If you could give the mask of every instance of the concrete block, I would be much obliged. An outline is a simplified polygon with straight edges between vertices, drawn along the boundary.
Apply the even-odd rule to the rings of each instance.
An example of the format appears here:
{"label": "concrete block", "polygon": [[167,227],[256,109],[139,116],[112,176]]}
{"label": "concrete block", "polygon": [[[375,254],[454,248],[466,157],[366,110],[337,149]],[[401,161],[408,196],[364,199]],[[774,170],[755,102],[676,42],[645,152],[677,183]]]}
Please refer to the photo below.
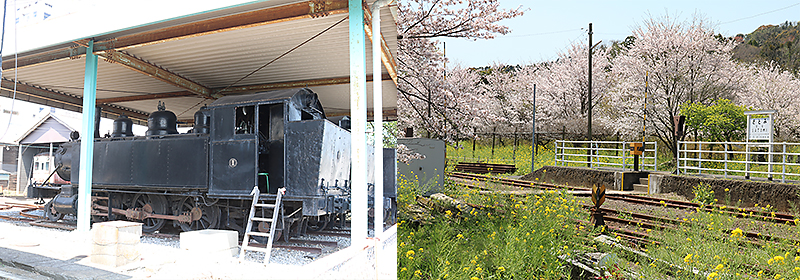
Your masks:
{"label": "concrete block", "polygon": [[180,248],[183,250],[205,254],[218,254],[229,257],[235,255],[238,251],[238,231],[226,230],[207,229],[198,231],[182,232],[180,235]]}
{"label": "concrete block", "polygon": [[621,172],[614,172],[614,183],[612,187],[608,190],[613,190],[618,191],[622,190],[623,182],[622,184],[623,178],[623,173]]}
{"label": "concrete block", "polygon": [[103,255],[122,256],[129,259],[136,259],[140,254],[138,248],[138,244],[130,245],[132,244],[115,244],[105,245],[93,244],[91,254],[94,255]]}
{"label": "concrete block", "polygon": [[649,193],[652,194],[662,193],[662,187],[661,189],[662,182],[665,176],[665,175],[654,174],[650,174],[649,177]]}
{"label": "concrete block", "polygon": [[93,225],[92,232],[92,240],[94,244],[106,245],[113,244],[138,244],[141,236],[141,223],[125,221],[111,221],[109,222],[97,223]]}
{"label": "concrete block", "polygon": [[125,256],[105,255],[94,255],[94,254],[90,256],[91,263],[94,263],[113,267],[117,267],[125,265],[133,262],[139,260],[139,255],[134,258],[129,258]]}

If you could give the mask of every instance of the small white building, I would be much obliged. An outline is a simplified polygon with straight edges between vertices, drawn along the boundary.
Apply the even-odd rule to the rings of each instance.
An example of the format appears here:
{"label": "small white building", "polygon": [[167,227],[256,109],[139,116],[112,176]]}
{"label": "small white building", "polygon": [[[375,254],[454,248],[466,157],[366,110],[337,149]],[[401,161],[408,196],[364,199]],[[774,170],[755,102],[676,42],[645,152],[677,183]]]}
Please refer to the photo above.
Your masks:
{"label": "small white building", "polygon": [[27,131],[16,141],[19,151],[18,156],[16,190],[17,194],[22,195],[27,194],[27,187],[34,174],[38,174],[37,178],[45,174],[42,179],[46,177],[53,172],[55,167],[53,158],[53,154],[60,144],[67,142],[70,138],[70,133],[77,130],[71,125],[50,113],[41,118],[38,122]]}

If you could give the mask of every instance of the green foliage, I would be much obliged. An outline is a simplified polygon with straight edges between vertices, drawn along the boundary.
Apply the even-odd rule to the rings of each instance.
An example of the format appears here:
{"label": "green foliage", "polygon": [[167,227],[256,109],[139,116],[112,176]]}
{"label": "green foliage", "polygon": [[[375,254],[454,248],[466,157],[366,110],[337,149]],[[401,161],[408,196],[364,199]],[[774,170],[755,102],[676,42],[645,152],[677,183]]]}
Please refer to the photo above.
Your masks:
{"label": "green foliage", "polygon": [[686,127],[687,133],[696,133],[700,140],[723,142],[739,141],[744,138],[746,126],[746,117],[744,114],[746,107],[733,104],[730,100],[724,99],[719,99],[709,106],[699,103],[687,103],[681,106],[680,113],[686,117]]}
{"label": "green foliage", "polygon": [[710,185],[707,183],[702,182],[697,185],[693,187],[693,191],[694,197],[692,200],[693,202],[702,204],[707,205],[711,205],[715,203],[714,192]]}

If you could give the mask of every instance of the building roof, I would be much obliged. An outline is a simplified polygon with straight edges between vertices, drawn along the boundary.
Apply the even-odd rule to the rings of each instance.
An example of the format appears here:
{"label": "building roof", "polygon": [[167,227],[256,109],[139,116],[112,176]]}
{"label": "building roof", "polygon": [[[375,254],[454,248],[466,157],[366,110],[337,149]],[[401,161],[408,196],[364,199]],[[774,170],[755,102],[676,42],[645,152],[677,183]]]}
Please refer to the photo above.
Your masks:
{"label": "building roof", "polygon": [[54,143],[61,143],[69,141],[69,136],[71,132],[76,130],[68,124],[52,114],[47,114],[39,121],[21,136],[16,142],[19,144],[31,144]]}
{"label": "building roof", "polygon": [[[349,115],[349,57],[348,0],[309,1],[277,0],[248,3],[150,23],[116,31],[77,38],[67,42],[34,48],[15,55],[4,55],[2,65],[4,79],[0,83],[0,96],[9,96],[16,85],[17,97],[41,104],[81,112],[86,48],[93,39],[94,53],[101,59],[98,63],[97,104],[108,119],[124,113],[139,124],[145,123],[149,113],[156,110],[158,101],[165,102],[168,109],[176,113],[180,123],[189,124],[195,111],[223,96],[289,88],[310,87],[317,95],[329,116]],[[397,27],[392,11],[397,5],[381,8],[381,40],[383,59],[382,76],[376,78],[383,83],[383,115],[390,119],[396,118],[396,65]],[[368,32],[366,65],[371,65],[371,32]],[[369,27],[370,10],[365,4],[365,30]],[[367,90],[371,100],[372,76],[368,75]],[[18,76],[18,84],[8,78]]]}

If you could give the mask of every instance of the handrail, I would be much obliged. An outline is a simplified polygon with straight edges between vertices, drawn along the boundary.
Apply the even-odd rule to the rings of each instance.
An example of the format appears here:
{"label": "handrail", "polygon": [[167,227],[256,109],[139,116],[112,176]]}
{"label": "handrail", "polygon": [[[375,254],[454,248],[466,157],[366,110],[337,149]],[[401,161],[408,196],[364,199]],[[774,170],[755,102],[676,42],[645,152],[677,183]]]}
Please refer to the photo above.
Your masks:
{"label": "handrail", "polygon": [[726,178],[740,174],[744,175],[744,179],[749,179],[751,174],[756,175],[765,175],[770,180],[779,175],[782,182],[786,182],[788,177],[800,178],[800,143],[774,142],[712,142],[690,141],[678,141],[677,169],[679,174],[713,174],[722,175]]}
{"label": "handrail", "polygon": [[[642,142],[620,141],[581,141],[555,140],[555,165],[565,166],[570,163],[577,164],[585,164],[591,168],[608,166],[617,168],[621,167],[623,171],[633,169],[633,156],[629,154],[629,149],[628,145],[631,143],[640,143]],[[648,170],[657,171],[658,160],[657,157],[657,151],[658,147],[657,142],[645,142],[645,150],[642,156],[640,156],[641,165],[641,170]]]}

